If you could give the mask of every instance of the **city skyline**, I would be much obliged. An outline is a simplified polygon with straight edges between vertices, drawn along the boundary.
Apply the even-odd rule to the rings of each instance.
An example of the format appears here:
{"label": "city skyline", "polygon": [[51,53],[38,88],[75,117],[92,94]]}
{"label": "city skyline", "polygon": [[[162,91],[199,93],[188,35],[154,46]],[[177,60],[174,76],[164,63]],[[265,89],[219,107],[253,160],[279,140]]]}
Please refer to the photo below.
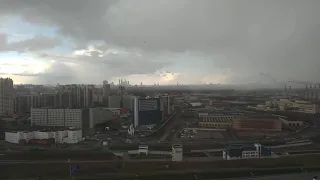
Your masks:
{"label": "city skyline", "polygon": [[99,1],[92,3],[88,1],[32,1],[32,2],[1,0],[0,19],[0,77],[11,77],[16,83],[55,84],[78,84],[99,83],[105,79],[116,82],[119,78],[128,80],[133,84],[177,84],[199,84],[210,83],[233,84],[237,83],[242,84],[259,82],[261,73],[269,74],[279,81],[285,81],[289,78],[305,81],[316,82],[320,74],[319,67],[318,35],[320,21],[316,17],[320,16],[317,8],[320,2],[311,0],[302,2],[298,1],[284,0],[280,2],[260,1],[244,1],[240,3],[232,0],[226,1],[161,1],[151,2],[142,0],[133,2],[129,0]]}

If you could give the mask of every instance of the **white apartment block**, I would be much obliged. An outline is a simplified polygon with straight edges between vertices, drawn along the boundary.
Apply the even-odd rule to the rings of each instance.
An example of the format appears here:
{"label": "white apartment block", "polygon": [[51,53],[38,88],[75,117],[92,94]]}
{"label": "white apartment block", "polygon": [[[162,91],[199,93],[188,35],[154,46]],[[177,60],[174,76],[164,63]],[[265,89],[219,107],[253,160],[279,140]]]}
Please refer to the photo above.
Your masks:
{"label": "white apartment block", "polygon": [[26,140],[26,142],[29,142],[29,140],[34,139],[47,139],[54,138],[56,143],[65,143],[72,144],[77,143],[83,140],[82,134],[82,130],[70,129],[71,130],[52,131],[37,131],[27,132],[23,131],[17,132],[5,132],[5,141],[11,143],[18,144],[20,140]]}
{"label": "white apartment block", "polygon": [[31,125],[34,126],[47,126],[48,124],[48,109],[40,108],[31,108]]}
{"label": "white apartment block", "polygon": [[83,121],[82,110],[80,109],[66,109],[64,110],[65,114],[65,126],[68,127],[82,128]]}
{"label": "white apartment block", "polygon": [[48,126],[57,127],[64,127],[65,125],[65,109],[47,109],[47,124]]}
{"label": "white apartment block", "polygon": [[54,109],[36,108],[32,108],[31,111],[31,125],[34,126],[41,126],[62,127],[67,127],[82,128],[82,120],[83,122],[82,114],[82,110],[80,109]]}
{"label": "white apartment block", "polygon": [[14,103],[13,94],[13,83],[12,79],[8,78],[0,78],[0,116],[9,116],[14,114],[14,108],[13,101]]}
{"label": "white apartment block", "polygon": [[112,119],[112,118],[114,114],[109,108],[90,108],[89,111],[89,127],[92,128],[94,127],[94,125],[105,122]]}

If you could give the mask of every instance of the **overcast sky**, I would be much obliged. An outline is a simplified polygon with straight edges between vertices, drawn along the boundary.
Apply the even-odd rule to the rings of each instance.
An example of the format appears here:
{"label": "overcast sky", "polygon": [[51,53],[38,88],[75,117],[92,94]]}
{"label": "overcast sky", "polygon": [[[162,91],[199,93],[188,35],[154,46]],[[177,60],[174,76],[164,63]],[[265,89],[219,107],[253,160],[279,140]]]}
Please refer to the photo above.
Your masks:
{"label": "overcast sky", "polygon": [[119,78],[127,79],[133,84],[155,84],[195,84],[202,83],[243,84],[263,81],[269,83],[274,83],[261,74],[265,74],[279,81],[295,80],[316,82],[320,76],[320,0],[109,0],[0,0],[0,77],[12,77],[15,83],[40,83],[44,84],[69,83],[100,83],[104,80],[117,82]]}

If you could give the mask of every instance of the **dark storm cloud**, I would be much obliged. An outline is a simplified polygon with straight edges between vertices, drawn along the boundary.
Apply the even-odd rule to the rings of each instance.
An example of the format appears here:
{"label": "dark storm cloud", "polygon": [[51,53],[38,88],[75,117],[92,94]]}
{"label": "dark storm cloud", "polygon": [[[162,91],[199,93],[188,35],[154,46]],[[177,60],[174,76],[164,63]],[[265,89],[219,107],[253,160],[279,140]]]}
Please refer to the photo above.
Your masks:
{"label": "dark storm cloud", "polygon": [[[34,0],[26,1],[0,0],[0,14],[7,15],[20,15],[29,22],[57,26],[61,34],[71,36],[77,41],[84,44],[90,40],[102,40],[108,43],[130,48],[140,48],[157,56],[157,52],[173,54],[182,52],[197,51],[212,57],[213,68],[230,69],[229,82],[258,81],[261,71],[279,79],[284,80],[289,78],[314,81],[319,77],[320,55],[319,47],[320,43],[319,33],[320,15],[320,1],[316,0],[204,0],[163,0],[159,1],[145,0],[125,0],[113,1],[97,0],[93,1],[79,0]],[[118,61],[110,61],[109,65],[121,67]],[[134,68],[133,72],[144,72]],[[210,64],[202,64],[203,67],[208,67]],[[91,55],[98,57],[98,52]],[[148,57],[146,61],[153,59]],[[202,57],[198,57],[200,63]]]}

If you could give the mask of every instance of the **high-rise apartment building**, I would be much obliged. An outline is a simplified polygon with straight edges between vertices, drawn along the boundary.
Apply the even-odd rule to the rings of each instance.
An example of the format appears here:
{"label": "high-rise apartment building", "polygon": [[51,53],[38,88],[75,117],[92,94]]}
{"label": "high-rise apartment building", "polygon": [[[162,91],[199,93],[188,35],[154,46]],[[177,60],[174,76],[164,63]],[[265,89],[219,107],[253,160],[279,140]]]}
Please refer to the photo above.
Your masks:
{"label": "high-rise apartment building", "polygon": [[13,80],[9,78],[0,78],[0,116],[14,115],[13,96],[14,91],[13,86]]}
{"label": "high-rise apartment building", "polygon": [[26,113],[30,112],[31,108],[36,108],[41,107],[40,100],[40,94],[34,93],[16,93],[14,97],[14,112],[17,113]]}
{"label": "high-rise apartment building", "polygon": [[64,85],[58,86],[57,90],[56,101],[55,99],[56,104],[55,107],[62,108],[67,108],[65,107],[72,108],[76,108],[93,107],[94,101],[94,85],[83,85],[71,84],[69,85]]}
{"label": "high-rise apartment building", "polygon": [[103,88],[102,86],[103,92],[103,100],[106,105],[108,103],[108,99],[111,93],[111,85],[107,82],[109,81],[104,80],[106,81],[103,81]]}

